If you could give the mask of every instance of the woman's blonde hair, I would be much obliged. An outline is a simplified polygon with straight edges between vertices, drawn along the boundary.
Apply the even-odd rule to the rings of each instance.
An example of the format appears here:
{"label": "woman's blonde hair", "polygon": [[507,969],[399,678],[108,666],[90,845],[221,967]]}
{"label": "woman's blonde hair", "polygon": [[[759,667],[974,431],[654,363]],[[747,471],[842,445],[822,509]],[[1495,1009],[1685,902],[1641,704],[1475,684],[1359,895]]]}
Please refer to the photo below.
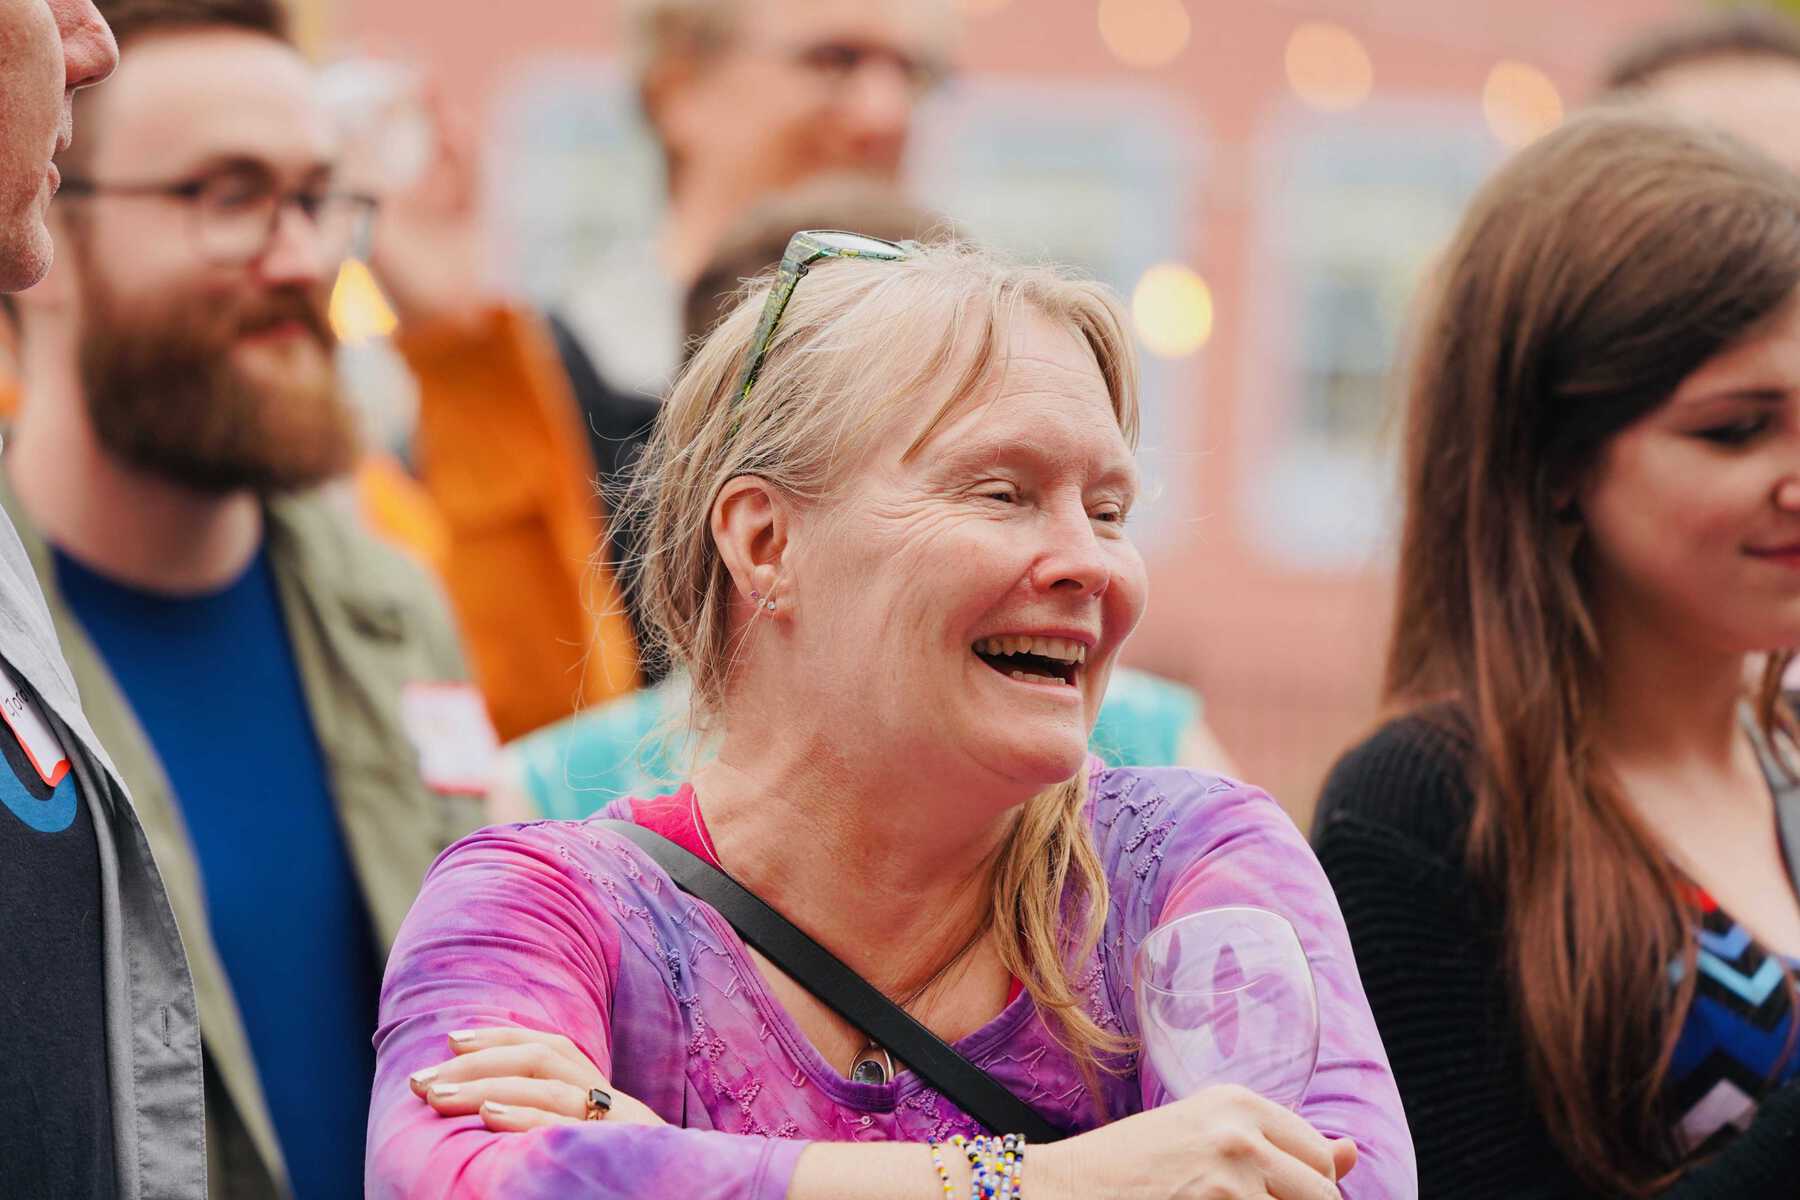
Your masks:
{"label": "woman's blonde hair", "polygon": [[[895,428],[899,414],[937,396],[937,409],[905,453],[914,455],[957,405],[1005,367],[1009,329],[1024,314],[1036,315],[1075,331],[1093,351],[1123,437],[1135,449],[1138,431],[1138,377],[1124,313],[1110,290],[1049,267],[1018,265],[962,243],[921,246],[904,261],[835,260],[817,264],[795,289],[751,395],[740,397],[737,384],[770,283],[757,280],[694,355],[665,405],[627,505],[643,532],[638,594],[655,652],[691,678],[693,729],[703,734],[720,725],[736,660],[730,621],[733,582],[710,532],[711,509],[723,486],[734,477],[755,474],[803,505],[828,499],[878,436]],[[1029,800],[999,854],[992,873],[992,922],[1002,960],[1025,985],[1092,1085],[1106,1058],[1128,1049],[1123,1039],[1097,1026],[1073,973],[1098,943],[1108,900],[1105,876],[1087,829],[1086,770]]]}

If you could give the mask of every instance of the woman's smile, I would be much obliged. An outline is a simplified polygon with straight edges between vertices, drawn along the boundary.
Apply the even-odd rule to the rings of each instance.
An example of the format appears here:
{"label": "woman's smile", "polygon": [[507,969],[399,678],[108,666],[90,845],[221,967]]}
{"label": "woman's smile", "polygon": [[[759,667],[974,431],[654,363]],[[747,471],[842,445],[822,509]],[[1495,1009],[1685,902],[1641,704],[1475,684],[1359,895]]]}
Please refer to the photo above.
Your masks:
{"label": "woman's smile", "polygon": [[972,648],[976,656],[994,671],[1014,680],[1035,685],[1070,689],[1075,695],[1088,649],[1086,641],[1063,637],[1016,634],[978,638]]}

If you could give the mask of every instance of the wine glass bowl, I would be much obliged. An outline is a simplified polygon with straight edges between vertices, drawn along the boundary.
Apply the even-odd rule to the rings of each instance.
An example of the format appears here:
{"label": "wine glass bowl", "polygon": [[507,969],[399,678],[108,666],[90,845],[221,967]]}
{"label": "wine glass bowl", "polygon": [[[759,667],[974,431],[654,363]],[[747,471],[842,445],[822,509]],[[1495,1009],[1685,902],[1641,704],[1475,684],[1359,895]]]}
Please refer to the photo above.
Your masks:
{"label": "wine glass bowl", "polygon": [[1133,981],[1142,1048],[1142,1064],[1170,1097],[1181,1098],[1215,1085],[1236,1084],[1292,1109],[1303,1099],[1316,1065],[1319,1039],[1316,990],[1305,952],[1291,924],[1278,914],[1250,907],[1225,907],[1193,913],[1156,928],[1141,944],[1134,959]]}

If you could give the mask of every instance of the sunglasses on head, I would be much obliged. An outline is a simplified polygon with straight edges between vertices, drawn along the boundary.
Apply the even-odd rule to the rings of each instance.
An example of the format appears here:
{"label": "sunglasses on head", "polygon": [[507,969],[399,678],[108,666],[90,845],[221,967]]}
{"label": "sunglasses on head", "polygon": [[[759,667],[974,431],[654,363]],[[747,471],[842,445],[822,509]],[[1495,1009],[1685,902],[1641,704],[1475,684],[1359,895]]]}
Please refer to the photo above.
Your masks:
{"label": "sunglasses on head", "polygon": [[890,262],[904,260],[919,248],[915,242],[898,243],[841,230],[805,230],[795,233],[786,247],[773,285],[765,302],[735,394],[735,403],[741,405],[749,396],[768,356],[774,334],[799,282],[817,262],[828,259],[867,259]]}

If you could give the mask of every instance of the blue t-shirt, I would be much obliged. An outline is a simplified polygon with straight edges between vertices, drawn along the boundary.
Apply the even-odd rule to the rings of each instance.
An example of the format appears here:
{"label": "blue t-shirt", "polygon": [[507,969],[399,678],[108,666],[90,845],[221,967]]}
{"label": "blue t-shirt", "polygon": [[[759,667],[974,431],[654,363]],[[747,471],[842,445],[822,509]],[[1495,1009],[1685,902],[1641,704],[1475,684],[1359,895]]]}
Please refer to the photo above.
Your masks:
{"label": "blue t-shirt", "polygon": [[215,593],[176,597],[139,590],[102,577],[58,550],[54,560],[61,591],[122,689],[170,778],[201,871],[212,934],[233,989],[297,1198],[360,1196],[366,1120],[373,1077],[379,970],[371,923],[349,859],[265,548],[237,580]]}

